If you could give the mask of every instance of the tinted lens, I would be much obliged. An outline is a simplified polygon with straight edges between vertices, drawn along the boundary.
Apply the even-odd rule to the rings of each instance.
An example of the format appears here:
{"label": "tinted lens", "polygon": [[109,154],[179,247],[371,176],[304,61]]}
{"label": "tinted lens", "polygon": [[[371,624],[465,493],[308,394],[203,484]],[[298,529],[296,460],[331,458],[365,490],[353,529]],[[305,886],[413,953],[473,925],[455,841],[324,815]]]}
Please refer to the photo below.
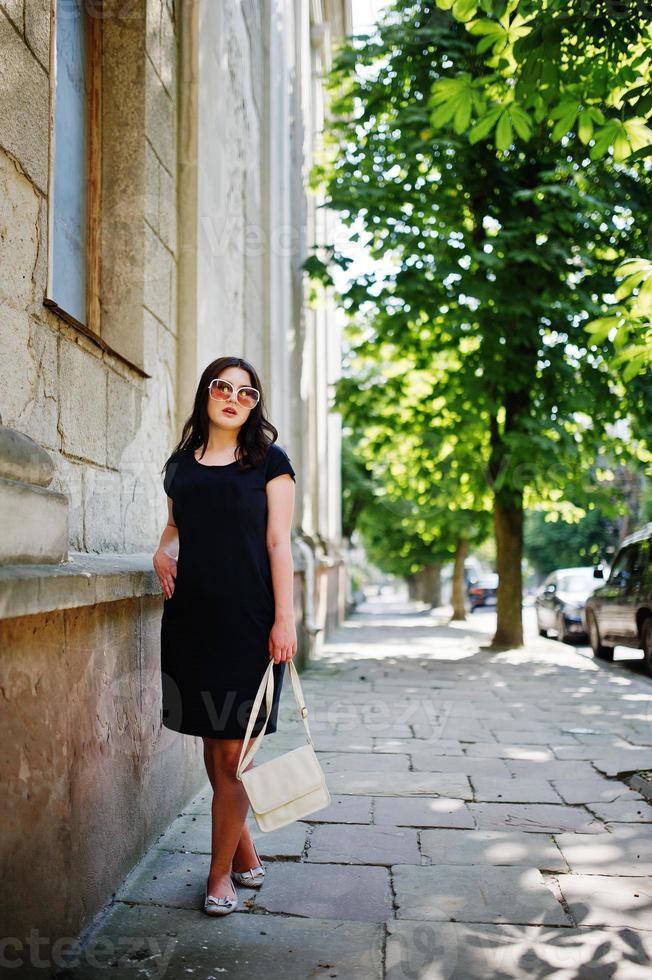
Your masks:
{"label": "tinted lens", "polygon": [[222,400],[228,400],[233,389],[229,382],[220,380],[215,380],[211,382],[210,391],[210,395],[214,398]]}
{"label": "tinted lens", "polygon": [[249,408],[253,408],[257,404],[259,395],[256,389],[250,388],[244,388],[239,391],[238,399],[243,406]]}

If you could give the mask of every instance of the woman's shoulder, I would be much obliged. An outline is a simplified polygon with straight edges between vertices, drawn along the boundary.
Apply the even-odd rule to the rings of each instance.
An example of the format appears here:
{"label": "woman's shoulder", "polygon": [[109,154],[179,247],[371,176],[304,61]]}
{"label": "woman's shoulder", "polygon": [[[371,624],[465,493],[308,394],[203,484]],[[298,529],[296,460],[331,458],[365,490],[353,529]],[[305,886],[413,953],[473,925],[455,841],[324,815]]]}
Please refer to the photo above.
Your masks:
{"label": "woman's shoulder", "polygon": [[276,442],[269,444],[265,459],[265,472],[266,482],[277,476],[287,472],[294,480],[296,475],[287,450]]}
{"label": "woman's shoulder", "polygon": [[171,496],[172,485],[179,466],[188,455],[188,450],[175,450],[169,456],[164,465],[165,472],[164,475],[164,489],[168,496]]}
{"label": "woman's shoulder", "polygon": [[288,455],[287,451],[282,445],[275,441],[269,444],[267,450],[267,454],[268,458],[272,458],[275,456],[284,455]]}

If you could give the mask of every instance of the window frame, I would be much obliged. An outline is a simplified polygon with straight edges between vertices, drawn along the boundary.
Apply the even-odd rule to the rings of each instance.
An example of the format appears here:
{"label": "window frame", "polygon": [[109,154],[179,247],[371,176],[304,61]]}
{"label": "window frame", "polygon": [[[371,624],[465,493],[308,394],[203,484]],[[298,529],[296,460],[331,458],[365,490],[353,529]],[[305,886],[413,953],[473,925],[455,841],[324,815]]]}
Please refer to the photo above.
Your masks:
{"label": "window frame", "polygon": [[[48,183],[47,216],[47,269],[45,293],[43,305],[60,320],[87,338],[96,346],[125,365],[143,379],[152,378],[143,363],[136,362],[109,343],[102,335],[102,310],[111,299],[102,283],[102,266],[104,258],[102,242],[105,220],[102,207],[104,171],[107,164],[103,151],[107,151],[103,100],[107,97],[103,66],[107,41],[105,15],[100,4],[93,5],[84,0],[79,0],[85,23],[88,67],[87,110],[88,131],[86,177],[86,311],[85,322],[80,321],[53,298],[54,198],[55,114],[56,82],[56,16],[57,0],[50,0],[49,107]],[[107,148],[110,155],[114,150],[110,143]]]}

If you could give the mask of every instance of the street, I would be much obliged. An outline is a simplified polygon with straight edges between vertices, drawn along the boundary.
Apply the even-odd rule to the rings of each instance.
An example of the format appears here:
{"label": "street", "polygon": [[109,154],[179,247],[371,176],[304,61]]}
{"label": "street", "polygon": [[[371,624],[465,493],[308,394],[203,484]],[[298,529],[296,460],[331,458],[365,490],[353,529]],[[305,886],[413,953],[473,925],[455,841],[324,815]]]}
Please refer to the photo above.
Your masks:
{"label": "street", "polygon": [[[109,976],[265,978],[283,980],[322,976],[350,980],[469,980],[493,978],[644,978],[652,971],[652,806],[627,785],[628,773],[652,768],[652,683],[631,660],[608,664],[594,661],[588,648],[564,645],[537,636],[531,608],[526,611],[528,642],[524,649],[493,653],[483,648],[492,635],[494,613],[479,610],[464,623],[446,625],[445,612],[383,594],[357,609],[330,638],[320,658],[301,674],[311,732],[332,796],[331,806],[270,834],[262,834],[249,814],[251,830],[268,875],[260,891],[238,887],[239,909],[225,917],[209,919],[200,910],[211,845],[209,784],[183,811],[127,878],[88,939],[87,950],[65,975],[84,979]],[[265,741],[255,764],[303,743],[303,729],[289,684],[283,693],[278,732]]]}

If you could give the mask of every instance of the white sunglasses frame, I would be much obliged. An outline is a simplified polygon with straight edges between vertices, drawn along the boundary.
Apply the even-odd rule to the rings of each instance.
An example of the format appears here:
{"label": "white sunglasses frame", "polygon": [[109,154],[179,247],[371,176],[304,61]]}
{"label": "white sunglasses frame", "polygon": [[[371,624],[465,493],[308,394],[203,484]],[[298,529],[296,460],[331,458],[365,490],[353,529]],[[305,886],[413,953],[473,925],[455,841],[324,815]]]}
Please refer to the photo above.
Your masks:
{"label": "white sunglasses frame", "polygon": [[[251,385],[240,386],[236,391],[234,384],[227,380],[229,379],[214,378],[208,386],[209,396],[215,400],[223,400],[230,401],[234,392],[235,394],[236,401],[238,401],[238,395],[241,390],[246,389],[256,391],[258,395],[258,399],[255,405],[248,410],[252,410],[257,406],[260,401],[260,392]],[[231,387],[232,391],[228,399],[224,399],[214,398],[211,391],[213,384],[218,381],[227,384]]]}

